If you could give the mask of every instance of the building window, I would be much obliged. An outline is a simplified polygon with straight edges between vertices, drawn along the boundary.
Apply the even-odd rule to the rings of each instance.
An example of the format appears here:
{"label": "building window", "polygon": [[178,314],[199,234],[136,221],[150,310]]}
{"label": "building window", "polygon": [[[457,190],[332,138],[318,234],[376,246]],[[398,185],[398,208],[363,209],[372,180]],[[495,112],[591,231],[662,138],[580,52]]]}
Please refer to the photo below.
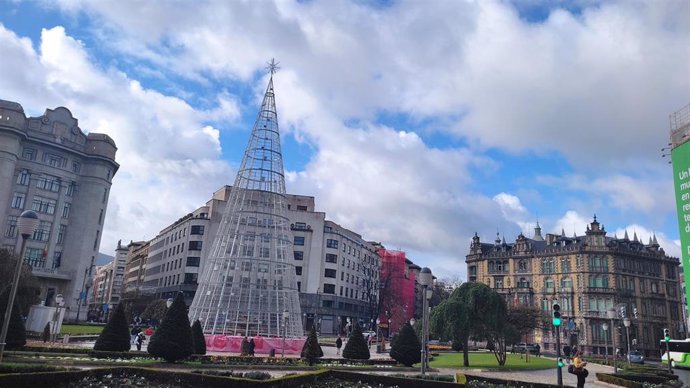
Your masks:
{"label": "building window", "polygon": [[22,209],[24,208],[24,204],[26,196],[24,193],[20,193],[16,192],[13,195],[11,207],[13,208]]}
{"label": "building window", "polygon": [[517,287],[520,288],[528,288],[530,287],[530,283],[526,278],[522,277],[518,282]]}
{"label": "building window", "polygon": [[67,202],[65,203],[64,203],[62,215],[63,218],[68,218],[69,216],[71,205],[71,204]]}
{"label": "building window", "polygon": [[35,160],[36,152],[36,150],[29,148],[24,148],[22,154],[22,158],[28,160]]}
{"label": "building window", "polygon": [[104,190],[102,201],[102,203],[105,203],[107,199],[108,194],[108,190],[106,187]]}
{"label": "building window", "polygon": [[305,242],[305,237],[301,236],[294,236],[294,240],[293,245],[298,246],[304,246]]}
{"label": "building window", "polygon": [[41,175],[37,180],[36,188],[37,188],[53,192],[59,192],[60,186],[60,179],[57,177],[49,175]]}
{"label": "building window", "polygon": [[54,214],[56,205],[56,201],[51,199],[43,198],[44,197],[35,196],[32,203],[32,210],[42,213],[49,214]]}
{"label": "building window", "polygon": [[554,289],[554,280],[550,277],[549,277],[545,279],[545,287],[547,292],[552,292]]}
{"label": "building window", "polygon": [[62,252],[58,251],[56,251],[55,253],[54,251],[53,264],[53,269],[59,268],[61,265],[61,260]]}
{"label": "building window", "polygon": [[299,205],[297,205],[297,211],[306,211],[308,210],[307,206]]}
{"label": "building window", "polygon": [[16,237],[17,233],[17,228],[18,216],[8,216],[7,221],[7,225],[5,233],[5,237],[12,237],[10,238]]}
{"label": "building window", "polygon": [[569,258],[561,258],[561,272],[563,273],[567,273],[571,272],[571,266]]}
{"label": "building window", "polygon": [[589,275],[589,287],[596,288],[609,288],[608,277],[607,275]]}
{"label": "building window", "polygon": [[77,174],[80,173],[81,165],[79,162],[74,161],[72,164],[72,171]]}
{"label": "building window", "polygon": [[32,239],[38,241],[48,241],[50,236],[50,230],[52,226],[51,222],[44,221],[40,221],[40,223],[36,230],[35,228],[32,238]]}
{"label": "building window", "polygon": [[189,244],[188,250],[202,250],[202,241],[190,241]]}
{"label": "building window", "polygon": [[555,264],[553,259],[551,258],[545,258],[547,259],[542,259],[541,264],[541,272],[545,274],[550,274],[555,272]]}
{"label": "building window", "polygon": [[302,275],[302,267],[300,266],[296,266],[295,269],[295,274],[298,275]]}
{"label": "building window", "polygon": [[199,267],[200,265],[200,257],[187,257],[186,260],[186,266],[189,267]]}
{"label": "building window", "polygon": [[337,255],[333,254],[326,254],[325,261],[328,263],[336,263],[337,265]]}
{"label": "building window", "polygon": [[30,181],[30,174],[27,170],[23,170],[19,172],[16,183],[20,185],[24,185],[25,186],[29,185]]}
{"label": "building window", "polygon": [[569,277],[563,277],[561,281],[561,287],[564,288],[568,289],[572,289],[573,285],[572,279]]}
{"label": "building window", "polygon": [[57,239],[56,244],[63,244],[66,233],[66,229],[67,225],[62,224],[59,226]]}
{"label": "building window", "polygon": [[193,284],[191,285],[197,284],[198,274],[194,273],[185,273],[184,276],[184,284]]}
{"label": "building window", "polygon": [[327,248],[331,248],[336,249],[338,248],[338,241],[334,239],[327,239]]}
{"label": "building window", "polygon": [[74,192],[74,188],[75,188],[76,184],[75,182],[71,182],[67,185],[65,194],[68,196],[72,196]]}
{"label": "building window", "polygon": [[325,269],[324,277],[331,278],[336,278],[336,270],[334,269]]}
{"label": "building window", "polygon": [[45,267],[45,258],[43,249],[37,248],[26,248],[26,254],[24,258],[25,263],[34,268],[41,268]]}
{"label": "building window", "polygon": [[202,225],[192,225],[191,228],[190,234],[193,235],[204,235],[204,226]]}
{"label": "building window", "polygon": [[324,284],[324,294],[335,294],[335,285],[333,284]]}
{"label": "building window", "polygon": [[64,162],[63,158],[57,155],[50,154],[44,153],[44,155],[43,159],[46,164],[52,167],[56,167],[59,168],[64,166]]}
{"label": "building window", "polygon": [[494,283],[494,288],[498,289],[502,289],[503,287],[503,279],[501,278],[495,278]]}
{"label": "building window", "polygon": [[294,260],[303,260],[304,254],[304,252],[300,251],[294,251]]}
{"label": "building window", "polygon": [[527,261],[523,259],[522,259],[518,261],[518,271],[522,272],[527,271]]}
{"label": "building window", "polygon": [[100,231],[96,231],[96,234],[94,242],[93,248],[95,251],[98,247],[99,238],[100,234]]}
{"label": "building window", "polygon": [[588,256],[588,261],[589,267],[591,272],[601,272],[605,273],[608,272],[608,261],[606,257],[590,256],[589,258]]}

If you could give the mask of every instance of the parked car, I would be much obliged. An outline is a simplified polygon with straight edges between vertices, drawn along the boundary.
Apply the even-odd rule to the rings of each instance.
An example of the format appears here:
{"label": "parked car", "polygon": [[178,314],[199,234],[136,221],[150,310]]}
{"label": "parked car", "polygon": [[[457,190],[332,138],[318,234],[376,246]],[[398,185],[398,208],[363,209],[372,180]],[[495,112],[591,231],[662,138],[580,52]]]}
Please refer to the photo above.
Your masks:
{"label": "parked car", "polygon": [[538,350],[536,344],[520,343],[513,345],[512,350],[513,353],[524,353],[528,351],[532,354],[537,354]]}
{"label": "parked car", "polygon": [[365,339],[370,336],[375,339],[377,335],[376,332],[377,331],[363,331],[362,334]]}
{"label": "parked car", "polygon": [[629,355],[628,353],[628,358],[631,363],[644,364],[644,356],[642,352],[638,351],[630,351]]}

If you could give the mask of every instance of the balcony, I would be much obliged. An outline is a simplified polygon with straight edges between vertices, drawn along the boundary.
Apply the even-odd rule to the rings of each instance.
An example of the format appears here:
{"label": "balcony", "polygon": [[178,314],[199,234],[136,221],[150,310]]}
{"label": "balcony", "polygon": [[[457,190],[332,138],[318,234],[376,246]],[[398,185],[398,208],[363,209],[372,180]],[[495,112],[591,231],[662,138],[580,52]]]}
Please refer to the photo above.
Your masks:
{"label": "balcony", "polygon": [[61,280],[72,280],[73,274],[72,272],[65,272],[58,269],[39,267],[32,267],[32,274],[37,277],[44,278],[56,279]]}

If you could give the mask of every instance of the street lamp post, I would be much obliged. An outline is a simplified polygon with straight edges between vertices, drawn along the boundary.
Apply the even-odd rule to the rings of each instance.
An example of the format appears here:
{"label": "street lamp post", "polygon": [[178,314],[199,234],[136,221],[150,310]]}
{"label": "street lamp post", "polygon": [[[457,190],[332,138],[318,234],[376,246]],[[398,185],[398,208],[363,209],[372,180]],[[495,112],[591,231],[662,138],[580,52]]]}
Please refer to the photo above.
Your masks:
{"label": "street lamp post", "polygon": [[424,339],[426,346],[426,351],[425,355],[426,357],[424,361],[428,370],[429,367],[429,349],[428,347],[429,341],[430,323],[429,325],[430,318],[431,308],[429,304],[431,299],[433,295],[433,289],[429,288],[426,291],[427,310],[426,311],[426,329],[424,335]]}
{"label": "street lamp post", "polygon": [[617,364],[616,343],[615,332],[614,319],[616,315],[616,313],[615,309],[609,309],[607,312],[607,316],[610,320],[611,333],[612,341],[612,346],[613,354],[612,354],[614,370],[614,374],[618,372],[617,368]]}
{"label": "street lamp post", "polygon": [[79,318],[82,305],[86,303],[87,298],[88,290],[91,286],[92,280],[89,276],[90,267],[86,267],[84,273],[84,277],[81,292],[79,296],[79,301],[76,316],[76,322],[79,322]]}
{"label": "street lamp post", "polygon": [[432,284],[433,280],[433,276],[431,270],[427,267],[425,267],[420,271],[418,279],[419,283],[423,288],[422,299],[422,329],[421,360],[421,373],[423,377],[426,372],[426,332],[428,328],[426,317],[427,313],[427,291],[428,287]]}
{"label": "street lamp post", "polygon": [[289,313],[286,309],[283,313],[283,320],[284,330],[282,344],[282,358],[284,358],[285,354],[285,344],[287,332],[287,321],[289,317]]}
{"label": "street lamp post", "polygon": [[602,325],[602,329],[604,330],[605,344],[605,359],[608,360],[608,340],[607,335],[609,327],[608,323],[604,322]]}
{"label": "street lamp post", "polygon": [[53,319],[52,333],[52,337],[51,342],[57,342],[57,338],[59,333],[58,326],[60,318],[60,311],[62,306],[64,302],[64,298],[62,294],[56,294],[55,299],[56,307]]}
{"label": "street lamp post", "polygon": [[376,324],[377,342],[377,348],[376,346],[377,353],[381,353],[382,349],[381,350],[381,345],[380,341],[381,341],[380,337],[380,333],[379,326],[381,321],[378,317],[376,320]]}
{"label": "street lamp post", "polygon": [[26,243],[29,238],[37,227],[39,223],[38,215],[34,211],[28,210],[21,213],[18,220],[18,227],[19,233],[22,238],[20,253],[15,267],[15,271],[9,297],[7,302],[3,324],[0,333],[0,363],[2,362],[4,350],[6,343],[7,334],[12,310],[17,291],[26,249]]}
{"label": "street lamp post", "polygon": [[627,350],[626,357],[628,362],[628,366],[630,366],[630,359],[629,355],[630,351],[630,345],[629,328],[631,324],[631,322],[629,318],[625,317],[623,320],[624,325],[626,329],[627,346]]}

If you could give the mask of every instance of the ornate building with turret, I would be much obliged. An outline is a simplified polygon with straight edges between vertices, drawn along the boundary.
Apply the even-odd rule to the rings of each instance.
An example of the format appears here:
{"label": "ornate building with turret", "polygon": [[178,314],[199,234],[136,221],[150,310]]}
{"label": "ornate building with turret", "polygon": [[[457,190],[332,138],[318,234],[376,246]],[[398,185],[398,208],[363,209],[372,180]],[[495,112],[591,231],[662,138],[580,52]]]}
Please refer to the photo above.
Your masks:
{"label": "ornate building with turret", "polygon": [[[667,256],[654,235],[645,245],[635,234],[630,240],[627,230],[623,238],[608,237],[604,226],[597,222],[596,215],[582,236],[566,237],[564,232],[543,237],[538,222],[532,239],[520,234],[512,244],[498,237],[493,243],[483,243],[475,233],[466,260],[469,280],[486,284],[505,297],[508,306],[522,304],[540,307],[546,317],[551,317],[553,303],[559,302],[563,319],[561,343],[584,349],[586,354],[611,354],[615,347],[625,353],[628,347],[642,351],[648,356],[659,356],[659,341],[663,336],[663,328],[670,328],[673,338],[685,338],[681,308],[682,299],[679,282],[679,259]],[[540,344],[543,351],[555,352],[556,334],[550,323],[522,340]],[[613,324],[613,329],[604,330],[604,323]],[[630,321],[630,327],[624,327],[624,317]]]}

